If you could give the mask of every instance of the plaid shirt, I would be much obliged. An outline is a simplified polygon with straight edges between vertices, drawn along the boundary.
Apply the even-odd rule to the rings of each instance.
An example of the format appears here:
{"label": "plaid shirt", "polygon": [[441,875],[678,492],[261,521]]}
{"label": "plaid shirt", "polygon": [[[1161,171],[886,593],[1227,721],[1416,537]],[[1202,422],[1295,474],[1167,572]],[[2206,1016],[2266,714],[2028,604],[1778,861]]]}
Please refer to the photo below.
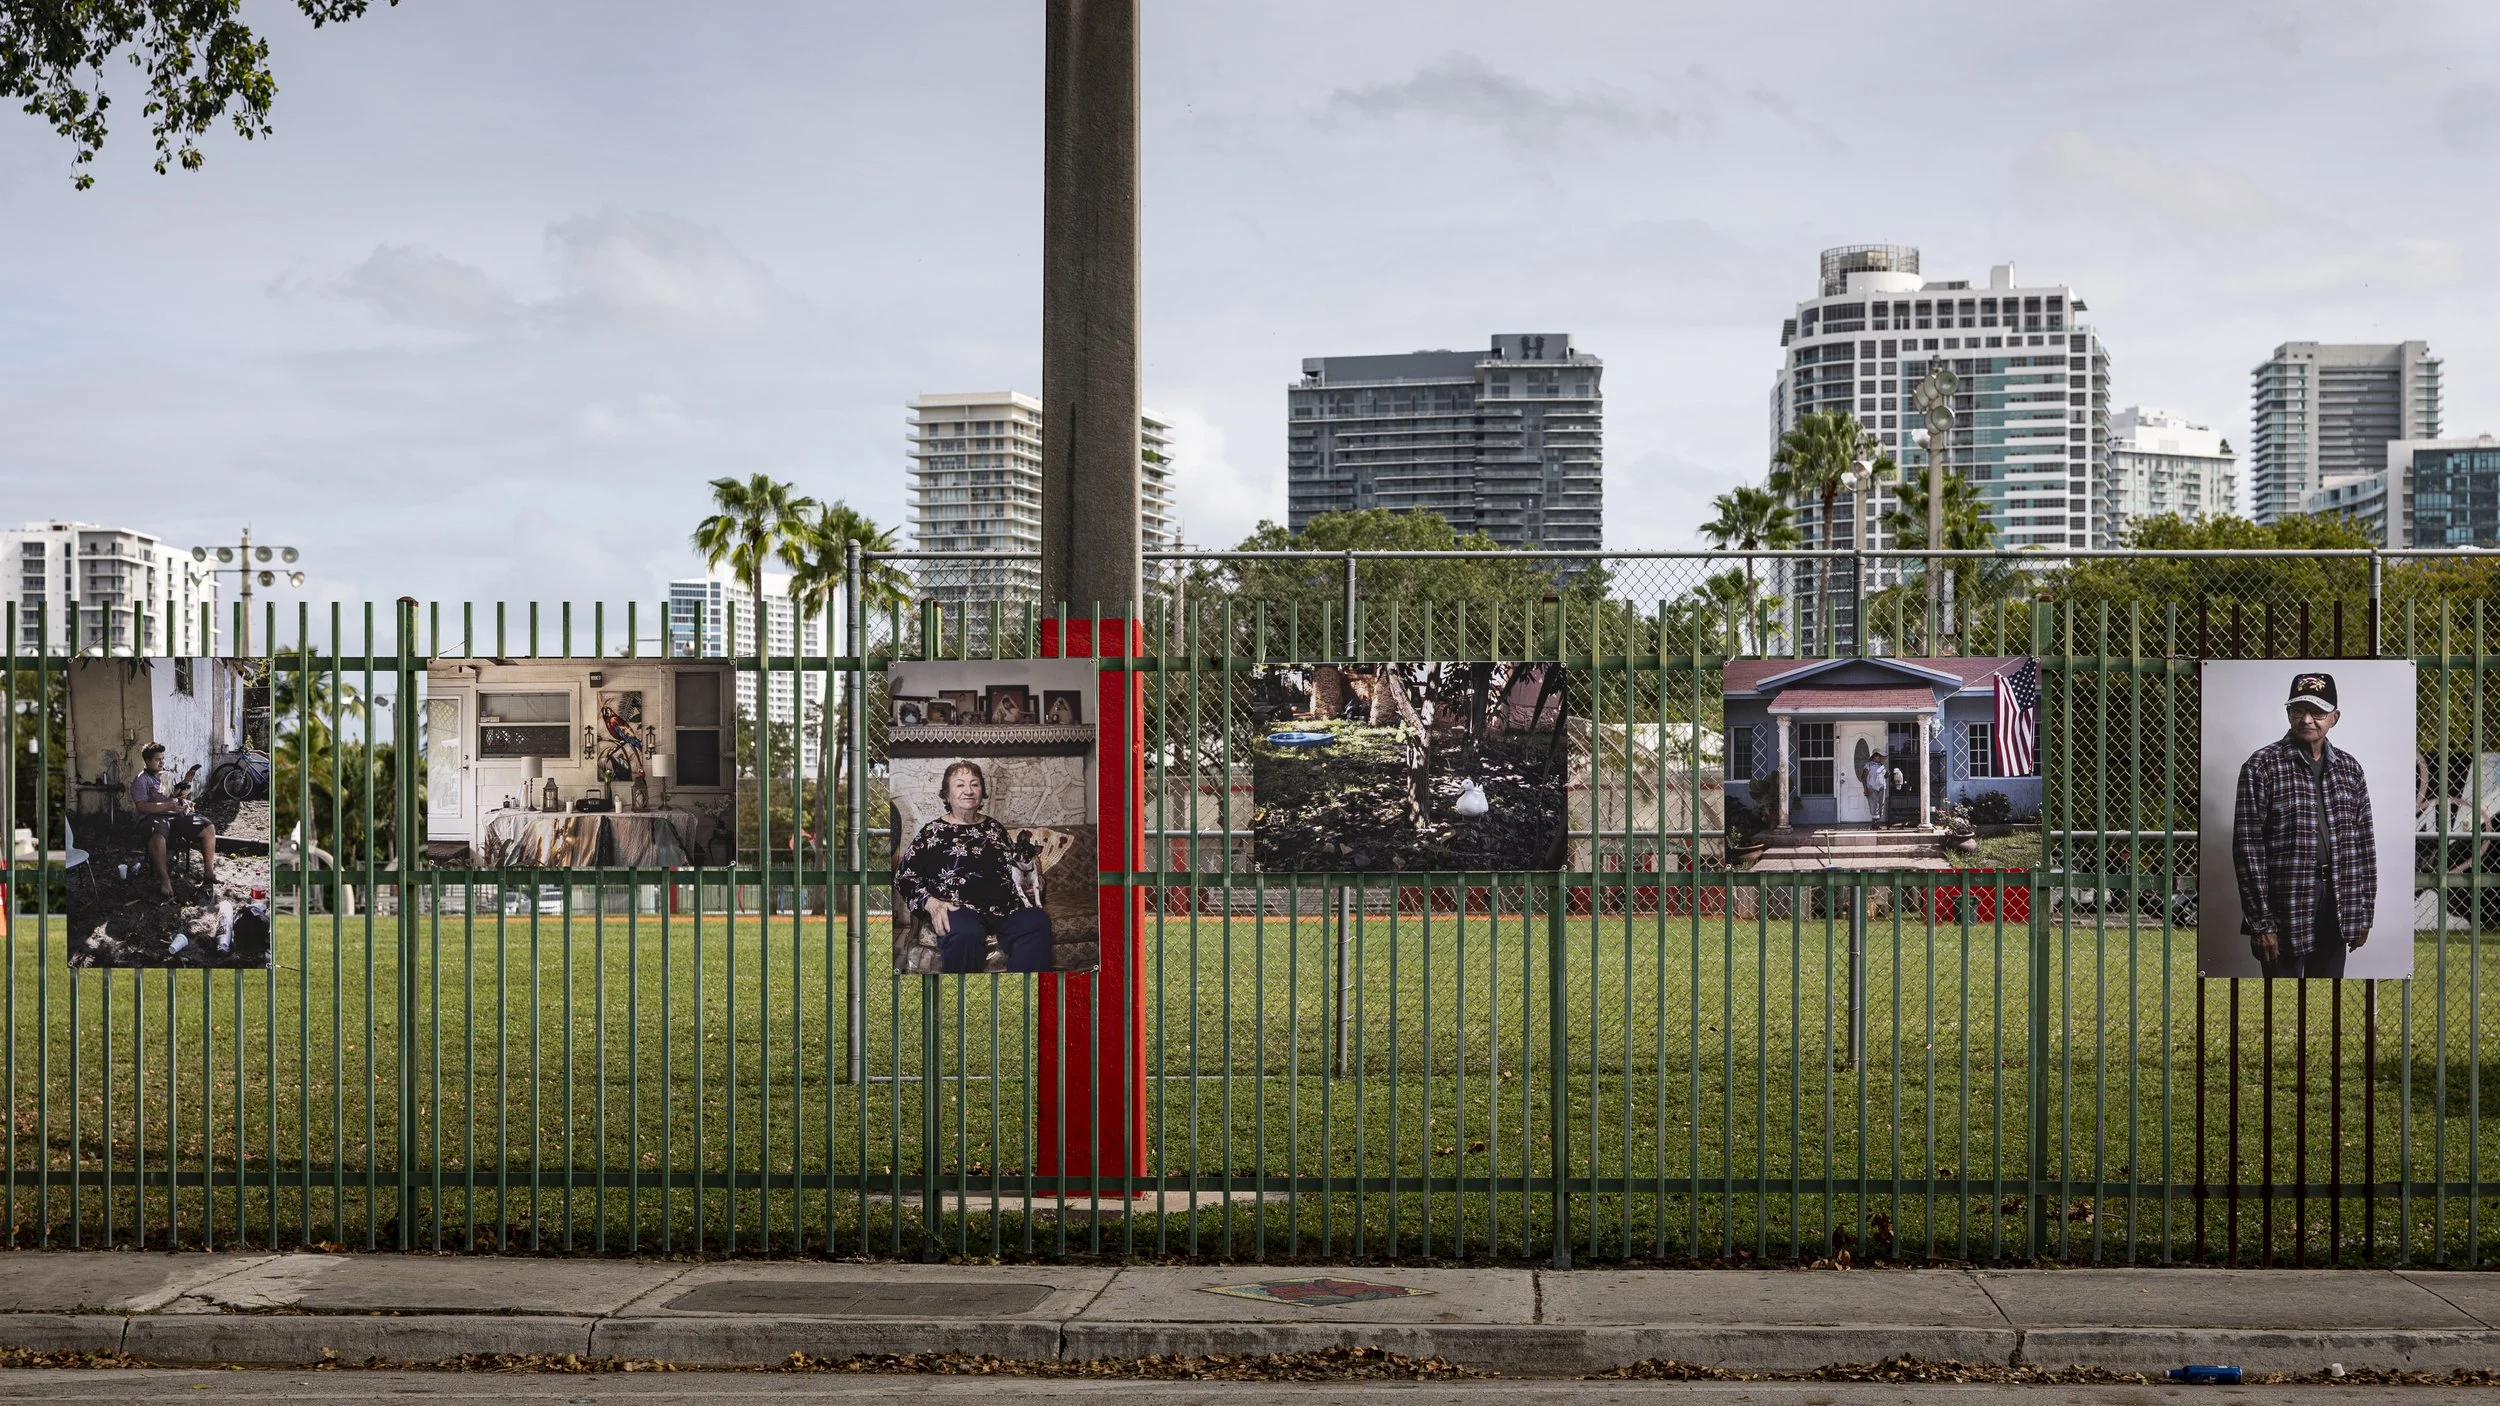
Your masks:
{"label": "plaid shirt", "polygon": [[2315,892],[2320,862],[2329,863],[2337,917],[2345,944],[2357,945],[2368,936],[2377,896],[2376,850],[2364,771],[2348,752],[2326,745],[2325,814],[2329,854],[2320,856],[2320,790],[2304,748],[2288,736],[2253,753],[2239,770],[2231,847],[2242,909],[2242,935],[2277,934],[2288,954],[2306,955],[2315,947]]}

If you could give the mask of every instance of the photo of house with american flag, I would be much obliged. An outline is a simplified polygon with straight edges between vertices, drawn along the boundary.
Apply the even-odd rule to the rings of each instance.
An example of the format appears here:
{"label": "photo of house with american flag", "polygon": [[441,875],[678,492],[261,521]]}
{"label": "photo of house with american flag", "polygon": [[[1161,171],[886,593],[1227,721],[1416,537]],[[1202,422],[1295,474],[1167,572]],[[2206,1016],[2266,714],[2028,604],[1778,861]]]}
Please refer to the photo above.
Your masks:
{"label": "photo of house with american flag", "polygon": [[2036,820],[2041,804],[2039,716],[2040,674],[2035,660],[2002,656],[1953,658],[1737,659],[1725,665],[1723,689],[1727,748],[1724,775],[1731,816],[1745,816],[1776,866],[1786,853],[1824,868],[1832,855],[1845,855],[1850,867],[1947,869],[1946,848],[1967,838],[1976,823],[1998,825]]}

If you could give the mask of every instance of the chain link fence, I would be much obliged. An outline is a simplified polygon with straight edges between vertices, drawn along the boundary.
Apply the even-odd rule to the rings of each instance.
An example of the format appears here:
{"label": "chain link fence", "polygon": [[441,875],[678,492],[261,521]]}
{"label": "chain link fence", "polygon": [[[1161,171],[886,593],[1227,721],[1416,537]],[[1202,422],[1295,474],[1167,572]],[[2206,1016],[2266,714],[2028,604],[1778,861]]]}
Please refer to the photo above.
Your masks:
{"label": "chain link fence", "polygon": [[[4,1213],[19,1244],[337,1245],[549,1251],[1246,1257],[1441,1256],[1700,1263],[2047,1261],[2474,1265],[2495,1252],[2493,946],[2500,717],[2485,682],[2490,563],[2477,554],[1941,554],[1935,561],[1869,554],[1185,554],[1153,559],[1137,600],[1048,609],[1002,589],[1001,561],[898,557],[912,590],[828,620],[828,653],[722,658],[743,679],[815,675],[828,702],[813,752],[749,717],[732,750],[740,816],[722,853],[680,865],[500,869],[402,864],[425,821],[427,665],[460,657],[616,662],[714,635],[660,610],[407,608],[378,627],[267,620],[280,693],[277,791],[327,867],[278,858],[272,971],[71,970],[62,957],[66,884],[58,622],[9,620],[4,832],[17,830],[0,1037],[10,1111]],[[1028,659],[1073,636],[1116,642],[1097,667],[1138,701],[1136,855],[1102,860],[1104,904],[1132,912],[1133,988],[1086,979],[902,977],[891,970],[886,669],[900,658]],[[2412,659],[2419,681],[2414,977],[2339,983],[2198,978],[2199,659]],[[1253,858],[1257,667],[1356,662],[1559,661],[1568,672],[1565,854],[1560,872],[1261,873]],[[2039,665],[2038,776],[2002,776],[1966,724],[1867,734],[1909,764],[1890,801],[1939,866],[1910,868],[1830,842],[1807,867],[1765,867],[1767,823],[1839,768],[1804,713],[1775,748],[1760,682],[1865,658],[1914,660],[1975,701],[2024,658]],[[1090,1097],[1134,1068],[1144,1142],[1044,1113]],[[1097,1035],[1097,1060],[1051,1065],[1044,1051],[1073,1022]],[[2034,797],[1984,823],[1986,794]]]}

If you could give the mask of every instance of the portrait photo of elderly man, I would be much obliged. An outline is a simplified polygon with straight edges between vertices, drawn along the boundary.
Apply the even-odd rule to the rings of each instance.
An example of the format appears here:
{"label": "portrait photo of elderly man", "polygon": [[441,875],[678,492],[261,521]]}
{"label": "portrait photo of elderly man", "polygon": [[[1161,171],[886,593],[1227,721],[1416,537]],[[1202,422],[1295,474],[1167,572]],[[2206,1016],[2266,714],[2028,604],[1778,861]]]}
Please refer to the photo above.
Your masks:
{"label": "portrait photo of elderly man", "polygon": [[[2396,661],[2274,661],[2209,661],[2204,667],[2204,737],[2200,965],[2205,975],[2300,979],[2405,976],[2411,967],[2410,787],[2415,717],[2411,663]],[[2280,712],[2255,700],[2281,698]]]}
{"label": "portrait photo of elderly man", "polygon": [[2232,853],[2242,911],[2240,928],[2267,977],[2342,977],[2348,952],[2368,941],[2377,894],[2376,849],[2365,771],[2356,759],[2330,742],[2330,734],[2341,719],[2334,676],[2326,672],[2296,674],[2286,704],[2287,730],[2283,738],[2257,750],[2241,765],[2235,803]]}

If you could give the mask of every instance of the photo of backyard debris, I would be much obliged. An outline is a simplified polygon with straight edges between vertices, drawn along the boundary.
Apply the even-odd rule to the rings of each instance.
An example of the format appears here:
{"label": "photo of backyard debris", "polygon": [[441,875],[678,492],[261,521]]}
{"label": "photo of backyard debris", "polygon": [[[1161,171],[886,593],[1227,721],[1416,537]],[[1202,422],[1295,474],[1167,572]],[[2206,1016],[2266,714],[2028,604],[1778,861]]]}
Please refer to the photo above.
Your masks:
{"label": "photo of backyard debris", "polygon": [[1558,663],[1271,664],[1251,674],[1253,834],[1256,865],[1263,872],[1474,872],[1556,870],[1564,863],[1568,772],[1567,673]]}
{"label": "photo of backyard debris", "polygon": [[265,968],[272,962],[269,921],[271,810],[271,698],[265,661],[205,658],[78,659],[69,665],[67,751],[70,767],[62,825],[67,865],[68,962],[72,967]]}

